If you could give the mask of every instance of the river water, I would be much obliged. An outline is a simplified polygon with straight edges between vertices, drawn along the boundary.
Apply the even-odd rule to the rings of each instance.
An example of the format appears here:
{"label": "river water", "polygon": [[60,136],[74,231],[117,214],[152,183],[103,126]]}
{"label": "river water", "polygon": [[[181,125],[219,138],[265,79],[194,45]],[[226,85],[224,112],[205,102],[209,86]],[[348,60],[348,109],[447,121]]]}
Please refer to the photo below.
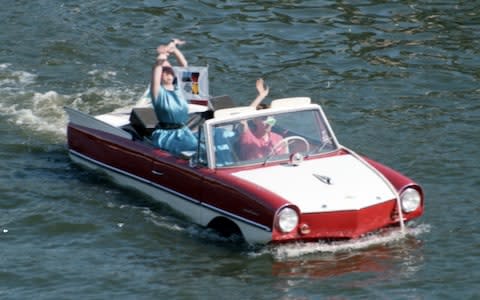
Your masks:
{"label": "river water", "polygon": [[[0,299],[343,299],[480,299],[480,206],[476,197],[480,189],[479,137],[480,113],[480,1],[437,1],[249,1],[150,1],[47,1],[3,1],[0,23]],[[427,208],[423,217],[409,226],[406,236],[396,232],[347,243],[249,247],[234,241],[225,241],[210,232],[193,225],[169,209],[137,193],[115,186],[106,178],[73,165],[67,156],[64,105],[94,114],[133,104],[147,86],[156,46],[175,36],[186,40],[183,51],[191,65],[209,65],[211,95],[229,94],[241,106],[255,97],[255,78],[264,77],[271,89],[268,100],[292,96],[308,96],[323,106],[341,143],[405,173],[424,186]]]}

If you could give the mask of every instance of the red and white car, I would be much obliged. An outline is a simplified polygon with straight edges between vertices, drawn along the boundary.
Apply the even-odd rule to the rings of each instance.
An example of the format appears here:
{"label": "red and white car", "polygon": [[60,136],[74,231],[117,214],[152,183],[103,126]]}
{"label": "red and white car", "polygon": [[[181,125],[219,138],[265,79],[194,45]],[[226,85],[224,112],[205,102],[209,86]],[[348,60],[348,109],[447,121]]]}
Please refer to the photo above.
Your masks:
{"label": "red and white car", "polygon": [[[179,157],[153,147],[149,137],[156,123],[152,108],[135,108],[126,112],[115,112],[94,117],[69,108],[65,108],[69,115],[68,132],[68,142],[69,154],[74,161],[90,167],[104,170],[120,185],[133,187],[185,215],[193,222],[217,230],[223,235],[239,234],[249,243],[276,243],[283,242],[352,239],[393,226],[403,227],[406,222],[422,216],[425,199],[421,187],[410,179],[396,171],[368,158],[362,156],[339,144],[321,107],[304,97],[273,100],[270,108],[259,110],[248,107],[227,108],[193,114],[191,126],[197,135],[199,142],[197,151],[186,152]],[[274,147],[283,151],[271,151],[260,158],[245,160],[240,159],[239,124],[248,124],[255,118],[268,118],[274,120],[272,130],[284,139]]]}

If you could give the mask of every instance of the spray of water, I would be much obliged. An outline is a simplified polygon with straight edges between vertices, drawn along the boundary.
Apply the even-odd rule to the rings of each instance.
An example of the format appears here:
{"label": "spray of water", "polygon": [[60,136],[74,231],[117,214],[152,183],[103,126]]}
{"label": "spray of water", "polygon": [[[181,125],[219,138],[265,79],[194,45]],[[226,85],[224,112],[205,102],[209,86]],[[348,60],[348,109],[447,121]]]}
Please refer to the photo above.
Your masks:
{"label": "spray of water", "polygon": [[[119,107],[132,105],[140,95],[134,89],[124,88],[111,88],[93,87],[75,94],[62,94],[52,89],[41,93],[36,75],[28,72],[15,70],[10,64],[0,64],[0,104],[0,114],[8,122],[24,130],[30,131],[56,139],[65,139],[67,119],[63,106],[69,106],[90,113],[104,113]],[[109,79],[114,80],[116,72],[93,70],[87,74],[92,77],[92,81]]]}
{"label": "spray of water", "polygon": [[403,240],[408,237],[416,237],[430,230],[430,226],[426,225],[417,225],[419,226],[406,227],[404,232],[397,228],[382,232],[382,233],[373,234],[357,239],[335,242],[327,242],[293,243],[268,246],[249,252],[249,255],[255,257],[263,255],[270,255],[277,261],[288,260],[294,258],[305,257],[310,255],[325,254],[333,254],[344,253],[363,250],[372,247],[394,243]]}

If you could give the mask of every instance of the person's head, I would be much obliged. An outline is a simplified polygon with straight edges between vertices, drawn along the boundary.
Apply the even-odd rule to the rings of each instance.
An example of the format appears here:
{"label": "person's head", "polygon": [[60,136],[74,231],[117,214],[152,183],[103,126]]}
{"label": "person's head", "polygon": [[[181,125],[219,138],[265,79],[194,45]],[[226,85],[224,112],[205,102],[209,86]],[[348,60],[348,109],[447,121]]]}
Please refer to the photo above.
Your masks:
{"label": "person's head", "polygon": [[175,74],[173,68],[172,68],[168,66],[164,66],[163,68],[162,66],[162,84],[174,84],[175,78]]}
{"label": "person's head", "polygon": [[252,120],[255,128],[254,130],[258,133],[260,133],[260,134],[265,132],[270,131],[275,124],[276,123],[276,119],[274,117],[270,116],[263,116],[261,117],[257,117]]}
{"label": "person's head", "polygon": [[256,110],[260,110],[269,108],[269,105],[264,103],[261,103],[257,105]]}

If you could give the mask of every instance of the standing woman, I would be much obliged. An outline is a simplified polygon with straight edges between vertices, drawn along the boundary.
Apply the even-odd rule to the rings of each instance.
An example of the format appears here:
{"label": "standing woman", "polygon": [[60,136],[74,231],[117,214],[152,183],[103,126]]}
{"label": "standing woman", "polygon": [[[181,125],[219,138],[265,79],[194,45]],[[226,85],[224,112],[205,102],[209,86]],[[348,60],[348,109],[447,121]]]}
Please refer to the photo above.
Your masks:
{"label": "standing woman", "polygon": [[176,46],[186,43],[185,42],[174,38],[168,45],[162,45],[157,48],[157,59],[152,69],[151,86],[151,92],[152,102],[156,116],[159,121],[156,129],[152,135],[152,139],[154,146],[172,153],[178,156],[182,151],[195,150],[197,147],[197,140],[194,134],[185,125],[188,119],[188,106],[187,102],[183,97],[175,82],[175,74],[168,60],[168,56],[173,53],[181,67],[186,67],[188,64],[184,56]]}

